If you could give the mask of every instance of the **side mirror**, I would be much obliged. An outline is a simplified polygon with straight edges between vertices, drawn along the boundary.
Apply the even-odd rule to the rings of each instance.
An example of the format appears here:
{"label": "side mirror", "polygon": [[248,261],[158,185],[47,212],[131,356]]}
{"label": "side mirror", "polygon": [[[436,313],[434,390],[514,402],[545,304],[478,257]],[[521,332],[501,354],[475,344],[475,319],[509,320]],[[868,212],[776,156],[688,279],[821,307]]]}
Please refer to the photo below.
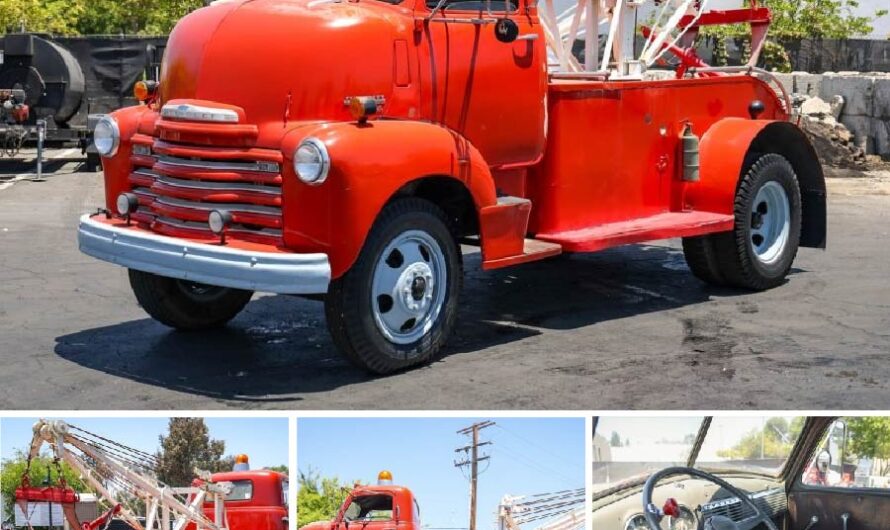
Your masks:
{"label": "side mirror", "polygon": [[519,34],[519,26],[512,19],[506,18],[502,18],[496,23],[494,29],[497,40],[504,43],[510,43],[515,42]]}

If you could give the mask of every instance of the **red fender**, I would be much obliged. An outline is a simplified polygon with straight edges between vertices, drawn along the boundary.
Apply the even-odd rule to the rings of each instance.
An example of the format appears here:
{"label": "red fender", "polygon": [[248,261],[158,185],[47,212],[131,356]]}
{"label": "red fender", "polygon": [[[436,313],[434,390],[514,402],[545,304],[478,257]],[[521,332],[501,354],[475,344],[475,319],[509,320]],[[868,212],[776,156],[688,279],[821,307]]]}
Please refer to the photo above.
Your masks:
{"label": "red fender", "polygon": [[803,131],[795,125],[787,121],[753,120],[738,118],[727,118],[716,123],[703,135],[700,144],[701,181],[687,185],[685,196],[685,206],[691,209],[730,215],[734,214],[734,201],[739,181],[749,162],[748,155],[752,153],[777,153],[787,158],[796,171],[800,187],[802,202],[802,223],[801,246],[821,248],[826,246],[827,220],[826,189],[824,175],[815,150]]}
{"label": "red fender", "polygon": [[[111,212],[116,212],[116,200],[120,193],[131,190],[131,185],[128,180],[131,169],[131,163],[130,158],[132,150],[131,138],[138,132],[150,134],[153,130],[153,124],[158,115],[147,106],[142,105],[138,106],[125,107],[110,114],[117,122],[121,136],[119,151],[114,157],[101,159],[104,173],[106,208]],[[149,121],[152,125],[145,125],[143,121]]]}
{"label": "red fender", "polygon": [[[375,220],[388,201],[408,184],[418,179],[431,176],[453,178],[469,191],[477,211],[497,203],[496,189],[489,167],[477,149],[464,138],[451,130],[429,122],[391,120],[376,120],[362,125],[351,123],[310,124],[289,132],[282,142],[282,151],[286,155],[284,189],[285,242],[288,247],[318,251],[321,245],[329,255],[334,279],[343,275],[354,263]],[[292,155],[301,141],[308,137],[314,137],[326,144],[331,160],[331,167],[327,181],[318,186],[308,186],[296,178],[292,164]]]}

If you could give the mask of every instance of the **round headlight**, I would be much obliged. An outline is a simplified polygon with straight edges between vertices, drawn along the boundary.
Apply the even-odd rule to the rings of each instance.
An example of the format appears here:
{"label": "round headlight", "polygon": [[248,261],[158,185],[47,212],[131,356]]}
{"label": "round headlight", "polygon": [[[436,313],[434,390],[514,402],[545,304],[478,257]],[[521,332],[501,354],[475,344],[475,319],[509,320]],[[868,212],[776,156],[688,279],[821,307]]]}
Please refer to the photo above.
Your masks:
{"label": "round headlight", "polygon": [[294,154],[294,169],[299,179],[306,184],[315,185],[319,185],[325,181],[330,167],[330,159],[326,147],[323,142],[315,138],[308,138],[301,143]]}
{"label": "round headlight", "polygon": [[129,215],[138,209],[138,197],[132,193],[122,193],[117,197],[116,206],[118,213],[122,216]]}
{"label": "round headlight", "polygon": [[109,157],[113,156],[117,153],[120,142],[120,131],[116,121],[111,116],[103,116],[98,122],[93,133],[93,142],[98,153],[104,157]]}

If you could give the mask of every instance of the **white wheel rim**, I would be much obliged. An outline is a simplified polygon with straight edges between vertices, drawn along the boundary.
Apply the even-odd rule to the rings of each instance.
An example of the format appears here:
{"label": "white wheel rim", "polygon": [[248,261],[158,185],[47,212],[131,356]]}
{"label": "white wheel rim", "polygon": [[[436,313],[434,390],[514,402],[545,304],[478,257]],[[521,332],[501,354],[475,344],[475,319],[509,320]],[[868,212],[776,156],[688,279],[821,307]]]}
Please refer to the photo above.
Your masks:
{"label": "white wheel rim", "polygon": [[425,231],[411,230],[402,233],[391,241],[380,255],[374,269],[371,293],[371,305],[375,322],[380,332],[391,342],[402,345],[414,343],[422,338],[437,321],[444,303],[447,284],[446,263],[445,257],[438,242]]}
{"label": "white wheel rim", "polygon": [[777,181],[770,181],[763,185],[758,191],[754,201],[751,214],[749,239],[753,250],[759,261],[765,264],[772,264],[779,260],[783,254],[788,241],[791,227],[791,213],[789,200],[784,188]]}

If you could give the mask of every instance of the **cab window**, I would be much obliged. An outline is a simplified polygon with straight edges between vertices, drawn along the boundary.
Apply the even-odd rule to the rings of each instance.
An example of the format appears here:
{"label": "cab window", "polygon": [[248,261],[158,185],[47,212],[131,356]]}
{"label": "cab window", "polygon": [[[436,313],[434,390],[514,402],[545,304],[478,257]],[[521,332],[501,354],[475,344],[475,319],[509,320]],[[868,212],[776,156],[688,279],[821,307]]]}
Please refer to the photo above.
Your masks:
{"label": "cab window", "polygon": [[232,481],[233,487],[232,491],[226,496],[226,501],[239,501],[250,500],[253,495],[253,482],[249,480],[238,480],[236,481]]}
{"label": "cab window", "polygon": [[388,521],[392,519],[393,503],[393,499],[390,495],[380,494],[375,495],[367,495],[354,498],[345,511],[345,519],[349,521],[361,521],[365,522],[374,521]]}
{"label": "cab window", "polygon": [[[490,2],[486,0],[446,0],[441,9],[446,12],[455,11],[465,11],[486,12],[490,9],[491,12],[515,12],[518,8],[518,4],[519,0],[491,0]],[[440,3],[436,0],[426,0],[427,7],[432,10]]]}
{"label": "cab window", "polygon": [[837,420],[831,426],[803,472],[802,481],[804,485],[819,488],[850,488],[890,490],[890,417],[851,417]]}
{"label": "cab window", "polygon": [[289,504],[289,480],[285,479],[281,481],[282,497],[282,505],[288,508]]}

